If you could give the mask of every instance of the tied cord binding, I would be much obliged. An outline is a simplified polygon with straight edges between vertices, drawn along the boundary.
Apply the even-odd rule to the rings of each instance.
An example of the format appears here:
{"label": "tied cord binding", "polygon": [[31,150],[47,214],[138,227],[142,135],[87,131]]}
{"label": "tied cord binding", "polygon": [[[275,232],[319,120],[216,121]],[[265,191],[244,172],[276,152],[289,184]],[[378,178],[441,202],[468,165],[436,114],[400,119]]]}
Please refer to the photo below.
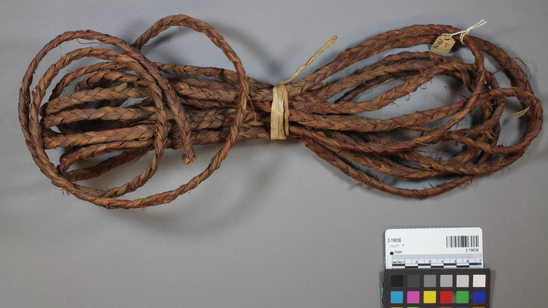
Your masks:
{"label": "tied cord binding", "polygon": [[273,96],[271,112],[271,140],[284,140],[289,134],[289,101],[288,92],[286,85],[292,81],[318,57],[326,50],[334,44],[338,37],[335,36],[327,42],[303,65],[299,67],[296,71],[289,79],[282,81],[276,86],[273,87]]}

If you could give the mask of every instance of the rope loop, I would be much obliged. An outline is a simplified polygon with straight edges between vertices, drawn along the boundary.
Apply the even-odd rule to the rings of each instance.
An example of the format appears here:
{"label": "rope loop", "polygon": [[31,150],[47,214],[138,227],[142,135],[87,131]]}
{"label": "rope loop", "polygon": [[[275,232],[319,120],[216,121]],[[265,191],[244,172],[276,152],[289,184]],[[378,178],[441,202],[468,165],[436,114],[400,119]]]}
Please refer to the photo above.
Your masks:
{"label": "rope loop", "polygon": [[[209,24],[185,15],[174,15],[158,20],[132,44],[113,36],[93,31],[71,31],[60,35],[44,46],[31,63],[23,78],[19,99],[19,118],[28,149],[39,168],[56,185],[79,198],[107,208],[140,208],[167,203],[195,188],[216,170],[239,139],[284,139],[288,136],[298,139],[321,158],[362,184],[404,197],[423,198],[437,195],[469,182],[474,176],[488,174],[506,167],[522,156],[541,130],[543,116],[541,102],[534,94],[527,75],[515,60],[500,47],[479,38],[466,41],[474,62],[426,51],[397,51],[374,63],[359,62],[387,51],[431,44],[434,39],[444,33],[460,34],[461,40],[484,21],[464,30],[442,25],[416,25],[382,33],[340,53],[330,62],[297,81],[292,81],[336,40],[335,36],[288,79],[275,86],[263,83],[247,76],[241,60],[223,37]],[[152,39],[171,27],[186,27],[206,35],[233,65],[234,70],[153,62],[142,53],[143,47]],[[136,191],[154,176],[167,149],[181,149],[184,163],[189,164],[196,160],[194,147],[214,143],[222,145],[204,170],[174,189],[135,199],[123,199],[124,195]],[[462,89],[437,108],[427,102],[409,108],[398,108],[399,102],[411,105],[416,103],[407,100],[416,92],[429,91],[424,87],[439,75],[462,84]],[[85,185],[88,180],[107,177],[118,167],[141,157],[148,152],[152,152],[149,165],[126,184],[105,188]],[[50,66],[40,78],[33,82],[38,67],[48,53],[62,44],[72,40],[99,42],[98,48],[88,44],[66,54]],[[485,54],[494,60],[509,81],[508,85],[498,84],[497,71],[489,72],[484,63]],[[509,121],[519,124],[519,138],[513,142],[500,134]],[[98,62],[65,72],[68,65],[83,58],[96,58]],[[64,149],[58,162],[53,163],[47,153],[54,149]],[[347,69],[358,63],[363,65],[353,72]],[[388,109],[383,118],[378,118],[378,111]],[[505,117],[520,109],[513,119]],[[388,90],[378,94],[379,85]],[[432,101],[438,103],[438,95],[432,95]]]}

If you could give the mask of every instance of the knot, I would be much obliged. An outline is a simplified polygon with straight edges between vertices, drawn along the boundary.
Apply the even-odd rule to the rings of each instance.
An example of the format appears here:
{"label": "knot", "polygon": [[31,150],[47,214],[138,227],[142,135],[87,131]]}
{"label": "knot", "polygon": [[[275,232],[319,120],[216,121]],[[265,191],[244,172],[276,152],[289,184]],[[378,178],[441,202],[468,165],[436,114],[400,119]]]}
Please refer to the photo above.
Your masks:
{"label": "knot", "polygon": [[[195,188],[216,171],[238,140],[285,138],[289,133],[325,161],[362,184],[401,196],[419,198],[434,196],[469,182],[474,176],[488,174],[506,167],[521,157],[540,131],[543,119],[541,101],[535,97],[526,73],[502,48],[478,38],[467,42],[474,59],[472,64],[455,56],[448,57],[426,51],[392,53],[374,63],[374,56],[392,50],[425,48],[440,33],[460,34],[462,38],[482,22],[462,31],[450,26],[436,25],[416,25],[380,34],[342,52],[331,61],[307,76],[292,82],[335,38],[326,44],[288,79],[274,86],[260,82],[247,76],[240,59],[222,36],[207,23],[184,15],[174,15],[161,19],[147,30],[132,44],[116,37],[89,30],[66,32],[45,45],[32,62],[24,76],[19,98],[19,119],[27,146],[35,162],[52,183],[79,198],[107,208],[139,208],[166,203]],[[207,36],[232,63],[235,70],[153,62],[142,53],[142,46],[165,30],[173,26],[190,28]],[[194,147],[215,143],[221,145],[204,170],[174,189],[133,199],[123,199],[124,194],[136,191],[155,175],[165,151],[181,149],[184,163],[195,161]],[[106,188],[85,185],[89,179],[109,180],[118,167],[152,152],[148,166],[127,183]],[[451,85],[460,83],[465,90],[448,97],[441,106],[429,104],[426,94],[437,76],[452,78]],[[99,42],[98,46],[86,44],[64,55],[39,78],[33,78],[40,63],[50,51],[71,40]],[[499,64],[509,82],[499,84],[494,72],[485,67],[483,53]],[[501,134],[510,120],[518,126],[519,138],[513,143]],[[65,72],[68,65],[83,58],[97,58],[96,63],[86,60],[81,67]],[[56,148],[64,151],[58,161],[53,163],[48,153]],[[417,92],[423,92],[419,103],[408,99]],[[513,120],[502,115],[522,110]],[[400,104],[418,104],[406,109],[397,108]],[[390,110],[378,118],[379,111],[388,106]],[[440,99],[437,93],[430,98],[438,104]]]}
{"label": "knot", "polygon": [[483,18],[481,21],[466,29],[467,30],[462,30],[451,34],[447,33],[442,34],[443,37],[443,35],[452,36],[461,34],[460,35],[460,40],[461,44],[464,44],[463,40],[466,35],[469,35],[470,31],[486,24],[487,23]]}

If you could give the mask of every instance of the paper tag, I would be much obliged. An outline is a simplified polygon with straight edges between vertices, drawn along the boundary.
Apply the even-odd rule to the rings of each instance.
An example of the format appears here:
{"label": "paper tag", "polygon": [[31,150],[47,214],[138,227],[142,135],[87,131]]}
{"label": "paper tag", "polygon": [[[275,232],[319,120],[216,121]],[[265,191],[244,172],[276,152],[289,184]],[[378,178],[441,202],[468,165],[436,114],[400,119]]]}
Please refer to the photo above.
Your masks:
{"label": "paper tag", "polygon": [[455,43],[455,40],[449,35],[440,35],[436,40],[430,49],[431,51],[443,54],[448,54]]}
{"label": "paper tag", "polygon": [[385,233],[385,266],[387,269],[394,268],[424,268],[441,267],[445,268],[470,267],[483,268],[483,245],[482,232],[481,228],[473,227],[466,227],[464,228],[435,228],[413,229],[388,229]]}

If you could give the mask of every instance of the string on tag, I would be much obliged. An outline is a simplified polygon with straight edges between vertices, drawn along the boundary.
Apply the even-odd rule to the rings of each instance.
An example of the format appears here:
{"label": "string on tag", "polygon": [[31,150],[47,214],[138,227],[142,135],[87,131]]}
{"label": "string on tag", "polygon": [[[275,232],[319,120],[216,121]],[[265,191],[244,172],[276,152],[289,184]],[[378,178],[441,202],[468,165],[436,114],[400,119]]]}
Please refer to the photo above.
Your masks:
{"label": "string on tag", "polygon": [[326,50],[334,44],[338,36],[334,36],[317,51],[313,55],[304,65],[300,66],[290,78],[281,82],[276,86],[273,87],[273,97],[271,109],[271,131],[270,129],[271,140],[284,140],[289,134],[289,102],[288,91],[286,85],[290,83],[318,57]]}
{"label": "string on tag", "polygon": [[445,33],[441,35],[444,36],[446,35],[449,36],[453,37],[452,36],[460,34],[460,41],[463,45],[465,43],[463,42],[464,36],[469,35],[470,31],[477,28],[482,26],[486,24],[487,23],[483,18],[481,21],[468,28],[465,30],[459,31],[451,34]]}

